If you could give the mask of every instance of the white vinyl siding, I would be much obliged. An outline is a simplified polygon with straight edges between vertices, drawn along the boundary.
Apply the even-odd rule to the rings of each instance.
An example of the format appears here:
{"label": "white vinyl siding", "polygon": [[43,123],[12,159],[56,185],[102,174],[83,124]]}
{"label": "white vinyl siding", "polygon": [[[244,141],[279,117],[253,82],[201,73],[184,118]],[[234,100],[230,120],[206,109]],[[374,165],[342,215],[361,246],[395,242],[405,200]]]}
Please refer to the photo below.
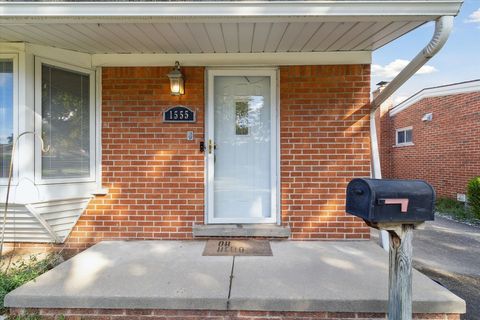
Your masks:
{"label": "white vinyl siding", "polygon": [[5,237],[5,242],[36,242],[47,243],[51,242],[58,243],[63,243],[66,239],[75,224],[87,207],[92,197],[84,197],[82,198],[74,198],[59,200],[55,200],[25,204],[21,204],[11,203],[6,214]]}

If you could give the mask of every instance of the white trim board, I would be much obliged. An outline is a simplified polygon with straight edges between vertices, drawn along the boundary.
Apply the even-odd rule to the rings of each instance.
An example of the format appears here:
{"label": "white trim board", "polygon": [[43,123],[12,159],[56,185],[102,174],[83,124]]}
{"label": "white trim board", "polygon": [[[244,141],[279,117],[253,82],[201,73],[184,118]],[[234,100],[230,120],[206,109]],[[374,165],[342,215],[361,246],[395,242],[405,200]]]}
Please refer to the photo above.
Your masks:
{"label": "white trim board", "polygon": [[49,59],[54,61],[79,67],[87,69],[91,69],[91,61],[92,59],[91,54],[79,52],[71,50],[64,49],[41,45],[35,44],[26,43],[25,48],[28,52],[36,56]]}
{"label": "white trim board", "polygon": [[480,79],[471,81],[442,86],[423,89],[399,104],[391,109],[389,112],[389,116],[391,117],[399,113],[425,98],[432,97],[437,97],[457,94],[480,91]]}
{"label": "white trim board", "polygon": [[457,15],[463,0],[423,0],[411,1],[407,0],[387,1],[382,0],[314,1],[308,1],[185,1],[153,2],[16,2],[6,2],[2,4],[2,23],[12,22],[9,17],[39,20],[43,18],[46,23],[64,17],[87,18],[95,18],[101,21],[109,20],[113,18],[138,17],[175,18],[187,17],[222,18],[232,18],[293,17],[340,17],[344,19],[351,17],[373,17],[400,16],[410,17],[415,16],[427,16],[431,20],[444,15]]}
{"label": "white trim board", "polygon": [[348,52],[304,52],[264,53],[211,53],[189,54],[92,54],[92,66],[173,66],[178,60],[182,66],[268,66],[293,65],[325,65],[348,64],[371,64],[372,59],[372,55],[370,51],[352,51]]}
{"label": "white trim board", "polygon": [[40,45],[25,43],[0,42],[0,51],[15,53],[26,50],[33,55],[63,63],[69,64],[88,69],[93,69],[97,67],[130,66],[173,66],[177,60],[183,66],[271,66],[294,65],[326,65],[349,64],[372,64],[372,51],[322,52],[288,52],[266,53],[209,53],[187,54],[93,54],[79,52]]}

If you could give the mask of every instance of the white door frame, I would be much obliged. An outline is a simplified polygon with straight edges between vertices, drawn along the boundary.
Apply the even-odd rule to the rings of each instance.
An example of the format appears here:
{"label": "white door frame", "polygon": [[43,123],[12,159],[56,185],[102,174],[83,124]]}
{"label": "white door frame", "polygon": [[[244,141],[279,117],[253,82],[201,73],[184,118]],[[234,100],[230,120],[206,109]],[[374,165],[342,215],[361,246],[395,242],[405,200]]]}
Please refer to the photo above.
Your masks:
{"label": "white door frame", "polygon": [[[279,134],[278,130],[279,126],[277,84],[277,69],[273,68],[238,68],[234,69],[207,69],[207,105],[205,127],[206,182],[206,193],[205,220],[207,224],[237,224],[241,223],[245,224],[250,223],[259,224],[266,223],[271,224],[280,223],[279,200],[279,161],[280,157],[279,150]],[[266,76],[270,77],[271,124],[271,214],[269,218],[257,219],[259,218],[245,218],[241,219],[235,218],[214,218],[214,151],[209,154],[209,141],[214,142],[214,76]]]}

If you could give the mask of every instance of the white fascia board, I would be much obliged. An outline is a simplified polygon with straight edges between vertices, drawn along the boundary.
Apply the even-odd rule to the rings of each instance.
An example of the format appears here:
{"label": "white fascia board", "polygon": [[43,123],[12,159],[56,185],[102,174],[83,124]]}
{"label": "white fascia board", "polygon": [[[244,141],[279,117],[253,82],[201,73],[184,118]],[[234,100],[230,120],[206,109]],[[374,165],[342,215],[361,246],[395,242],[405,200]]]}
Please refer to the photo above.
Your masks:
{"label": "white fascia board", "polygon": [[0,42],[0,53],[19,52],[24,52],[26,47],[25,43],[13,42]]}
{"label": "white fascia board", "polygon": [[70,17],[85,18],[100,18],[108,20],[108,18],[145,17],[181,18],[196,17],[227,18],[294,17],[340,17],[344,20],[361,17],[385,17],[391,16],[416,17],[421,16],[430,20],[446,15],[457,15],[464,0],[402,0],[394,1],[374,0],[366,1],[351,0],[347,1],[191,1],[147,2],[19,2],[3,2],[0,7],[0,23],[8,23],[9,18],[15,18],[17,24],[22,17],[31,22],[43,17],[42,22],[52,22],[52,18]]}
{"label": "white fascia board", "polygon": [[393,116],[408,108],[423,99],[431,97],[437,97],[458,94],[473,92],[480,92],[480,80],[471,81],[438,87],[424,89],[402,102],[393,108],[389,112],[389,116]]}
{"label": "white fascia board", "polygon": [[175,64],[175,61],[179,61],[182,66],[271,66],[294,65],[325,65],[348,64],[371,64],[372,60],[372,51],[364,51],[326,52],[297,52],[261,53],[211,53],[189,54],[91,54],[33,44],[15,43],[0,43],[0,51],[26,51],[39,57],[47,58],[64,63],[70,63],[75,62],[74,65],[84,68],[104,67],[113,66],[171,66]]}
{"label": "white fascia board", "polygon": [[92,67],[122,66],[171,66],[175,64],[175,61],[179,61],[182,66],[271,66],[294,65],[325,65],[348,64],[371,64],[372,59],[372,55],[370,51],[353,51],[349,52],[310,52],[290,53],[286,52],[280,53],[220,53],[198,54],[92,54]]}
{"label": "white fascia board", "polygon": [[37,57],[46,58],[59,62],[69,64],[87,69],[91,69],[91,54],[85,53],[64,49],[47,46],[26,43],[25,46],[27,51]]}
{"label": "white fascia board", "polygon": [[87,68],[91,68],[91,54],[64,49],[41,45],[22,42],[0,42],[0,53],[19,52],[25,52],[29,54],[33,54],[35,56],[47,58],[60,62],[69,64],[73,64],[80,67]]}

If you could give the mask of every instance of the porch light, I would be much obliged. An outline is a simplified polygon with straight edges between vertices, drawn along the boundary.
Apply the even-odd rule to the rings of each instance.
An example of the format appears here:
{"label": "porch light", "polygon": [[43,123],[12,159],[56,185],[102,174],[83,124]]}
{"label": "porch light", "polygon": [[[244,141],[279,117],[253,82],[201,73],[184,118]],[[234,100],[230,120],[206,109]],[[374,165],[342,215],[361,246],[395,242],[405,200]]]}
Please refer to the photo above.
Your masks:
{"label": "porch light", "polygon": [[171,95],[177,96],[179,95],[183,95],[184,93],[184,81],[183,76],[180,70],[180,66],[178,60],[177,62],[176,60],[174,69],[167,75],[170,81],[170,85]]}

